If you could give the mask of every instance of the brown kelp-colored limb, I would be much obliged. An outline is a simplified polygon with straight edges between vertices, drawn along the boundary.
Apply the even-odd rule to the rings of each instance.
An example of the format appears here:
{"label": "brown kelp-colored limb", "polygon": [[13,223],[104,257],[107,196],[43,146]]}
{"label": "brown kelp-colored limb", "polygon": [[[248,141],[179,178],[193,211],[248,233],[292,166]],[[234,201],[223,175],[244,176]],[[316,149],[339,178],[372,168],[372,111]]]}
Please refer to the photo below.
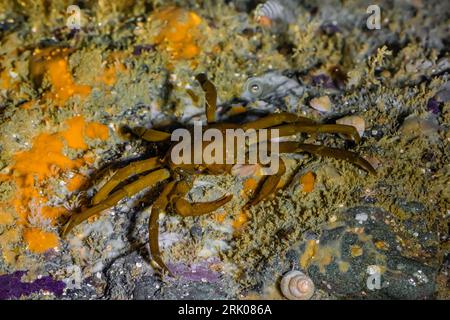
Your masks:
{"label": "brown kelp-colored limb", "polygon": [[260,187],[256,190],[254,197],[245,204],[244,208],[248,208],[260,202],[268,197],[275,192],[280,181],[286,170],[286,168],[283,160],[280,157],[279,162],[279,168],[277,173],[273,175],[268,175],[263,177],[261,182],[259,184]]}
{"label": "brown kelp-colored limb", "polygon": [[186,177],[185,179],[178,182],[173,190],[171,197],[171,202],[173,206],[176,213],[184,217],[189,216],[198,216],[212,212],[216,210],[228,202],[232,199],[232,195],[227,195],[220,198],[216,200],[209,202],[205,202],[191,203],[184,198],[189,191],[193,187],[193,182],[192,178]]}
{"label": "brown kelp-colored limb", "polygon": [[151,257],[162,270],[168,272],[170,276],[172,274],[162,259],[160,250],[159,245],[159,214],[165,210],[169,202],[169,195],[172,191],[175,185],[176,181],[170,181],[164,188],[162,192],[155,201],[152,206],[151,213],[149,221],[149,242]]}
{"label": "brown kelp-colored limb", "polygon": [[355,127],[349,125],[333,124],[324,124],[306,125],[303,123],[294,123],[272,127],[271,129],[279,129],[279,136],[288,136],[293,135],[299,133],[307,133],[311,134],[324,133],[338,133],[343,134],[352,138],[357,143],[361,140],[358,132]]}
{"label": "brown kelp-colored limb", "polygon": [[216,122],[217,96],[217,92],[214,84],[207,78],[206,74],[202,73],[196,76],[196,80],[200,83],[202,88],[205,93],[206,111],[207,122],[210,124]]}
{"label": "brown kelp-colored limb", "polygon": [[137,127],[132,130],[138,137],[146,141],[151,142],[160,142],[165,141],[170,139],[171,135],[170,133],[165,132],[153,129],[148,129],[141,127]]}
{"label": "brown kelp-colored limb", "polygon": [[249,129],[255,129],[255,130],[267,128],[280,125],[284,123],[293,123],[295,122],[307,125],[313,125],[317,123],[315,121],[308,118],[302,117],[292,113],[284,112],[280,112],[282,113],[271,114],[262,118],[242,124],[242,129],[246,130]]}
{"label": "brown kelp-colored limb", "polygon": [[363,169],[372,174],[376,175],[376,171],[370,163],[359,155],[357,153],[345,150],[323,146],[321,145],[305,144],[294,142],[281,142],[279,145],[279,153],[291,153],[303,151],[321,156],[330,157],[338,159],[344,160],[358,166]]}
{"label": "brown kelp-colored limb", "polygon": [[161,166],[158,158],[154,157],[149,159],[134,162],[120,169],[106,182],[104,186],[100,188],[93,198],[92,203],[94,206],[107,198],[107,197],[114,188],[122,182],[129,178],[132,175],[140,174],[150,170],[158,168]]}
{"label": "brown kelp-colored limb", "polygon": [[218,199],[213,201],[207,202],[197,202],[191,203],[183,198],[178,198],[174,199],[175,203],[174,204],[175,211],[179,214],[184,217],[191,216],[199,216],[210,213],[216,210],[224,205],[232,199],[232,195],[225,195]]}
{"label": "brown kelp-colored limb", "polygon": [[169,178],[170,174],[168,170],[164,169],[160,169],[150,173],[127,185],[112,194],[104,200],[96,205],[95,205],[80,213],[72,215],[66,224],[63,229],[62,236],[64,237],[76,226],[91,217],[101,212],[114,206],[122,199],[133,195],[148,187],[152,186],[159,182]]}
{"label": "brown kelp-colored limb", "polygon": [[370,163],[359,155],[357,153],[345,150],[323,146],[308,144],[298,144],[298,150],[305,151],[309,153],[316,154],[321,156],[332,157],[338,159],[346,160],[346,161],[358,166],[363,169],[372,174],[376,175],[376,171]]}

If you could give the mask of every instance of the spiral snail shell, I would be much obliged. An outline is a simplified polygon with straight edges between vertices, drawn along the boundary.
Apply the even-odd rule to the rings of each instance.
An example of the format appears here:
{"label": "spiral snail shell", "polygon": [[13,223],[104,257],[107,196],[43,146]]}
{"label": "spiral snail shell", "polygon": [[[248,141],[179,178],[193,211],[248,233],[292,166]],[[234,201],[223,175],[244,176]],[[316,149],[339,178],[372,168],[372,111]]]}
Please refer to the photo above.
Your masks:
{"label": "spiral snail shell", "polygon": [[290,300],[309,300],[312,296],[314,294],[315,288],[314,284],[310,278],[300,271],[293,270],[287,273],[282,277],[280,287],[281,291],[286,298]]}
{"label": "spiral snail shell", "polygon": [[286,7],[277,0],[270,0],[263,3],[259,4],[256,8],[254,13],[256,22],[260,23],[262,25],[267,27],[272,25],[274,21],[279,21],[287,23],[295,23],[295,18],[290,9]]}

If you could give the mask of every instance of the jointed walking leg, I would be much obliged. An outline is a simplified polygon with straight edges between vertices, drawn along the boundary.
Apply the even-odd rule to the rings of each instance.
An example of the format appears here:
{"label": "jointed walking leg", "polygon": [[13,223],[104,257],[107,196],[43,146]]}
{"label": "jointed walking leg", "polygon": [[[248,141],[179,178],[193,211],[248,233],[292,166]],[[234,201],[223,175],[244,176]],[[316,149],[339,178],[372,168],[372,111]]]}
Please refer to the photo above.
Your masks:
{"label": "jointed walking leg", "polygon": [[160,166],[159,159],[156,157],[148,159],[131,163],[125,167],[118,170],[102,188],[100,188],[93,198],[92,203],[94,205],[98,204],[106,198],[114,188],[122,182],[130,177],[131,175],[140,174],[147,171],[161,167]]}
{"label": "jointed walking leg", "polygon": [[321,156],[330,157],[347,161],[358,166],[372,174],[376,175],[376,171],[370,163],[366,160],[357,154],[357,153],[345,150],[323,146],[321,145],[305,144],[294,142],[281,142],[279,145],[279,153],[292,153],[296,152],[303,151]]}
{"label": "jointed walking leg", "polygon": [[132,196],[144,189],[152,186],[159,182],[169,178],[170,174],[168,170],[164,169],[159,169],[148,174],[142,177],[110,195],[110,196],[96,205],[78,214],[72,215],[64,227],[62,235],[65,236],[76,226],[92,216],[116,205],[123,198]]}
{"label": "jointed walking leg", "polygon": [[251,200],[246,203],[245,208],[249,208],[249,207],[254,205],[265,199],[270,195],[274,193],[282,177],[286,170],[284,162],[280,157],[279,160],[279,169],[277,173],[273,175],[265,176],[262,178],[262,182],[260,182],[260,186],[255,195]]}
{"label": "jointed walking leg", "polygon": [[149,220],[149,241],[150,251],[152,259],[156,262],[161,269],[167,271],[170,275],[170,271],[162,259],[159,246],[159,216],[162,211],[165,211],[167,206],[169,202],[169,195],[172,191],[175,185],[176,181],[170,181],[164,188],[162,192],[155,201],[152,206],[151,213]]}
{"label": "jointed walking leg", "polygon": [[184,217],[189,216],[198,216],[212,212],[216,210],[228,202],[232,199],[232,195],[226,195],[216,200],[208,202],[204,202],[192,203],[183,198],[189,191],[193,185],[193,180],[184,180],[179,182],[178,182],[171,197],[171,201],[176,212]]}

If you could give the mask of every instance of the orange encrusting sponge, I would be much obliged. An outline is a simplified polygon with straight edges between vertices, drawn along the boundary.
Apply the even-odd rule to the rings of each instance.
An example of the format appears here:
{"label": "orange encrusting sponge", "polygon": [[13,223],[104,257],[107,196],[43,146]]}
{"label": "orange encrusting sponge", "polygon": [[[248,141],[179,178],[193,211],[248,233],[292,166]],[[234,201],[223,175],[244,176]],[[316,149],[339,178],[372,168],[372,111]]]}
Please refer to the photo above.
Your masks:
{"label": "orange encrusting sponge", "polygon": [[58,103],[64,104],[68,99],[74,95],[80,95],[81,97],[85,97],[89,95],[91,91],[91,87],[86,85],[79,85],[75,83],[70,72],[68,64],[67,57],[54,59],[48,62],[48,72],[49,80],[53,88],[52,92],[52,96]]}
{"label": "orange encrusting sponge", "polygon": [[[43,221],[48,221],[50,225],[55,225],[58,218],[66,212],[65,208],[45,205],[48,201],[48,197],[54,193],[47,183],[48,179],[60,177],[61,173],[77,169],[92,162],[86,157],[71,159],[64,154],[64,146],[74,149],[87,150],[88,146],[85,138],[106,140],[109,136],[108,127],[96,122],[87,123],[82,116],[77,116],[67,120],[65,124],[67,128],[59,132],[53,133],[42,133],[35,137],[29,150],[16,153],[13,157],[13,163],[9,175],[2,175],[0,181],[13,181],[16,189],[13,197],[8,202],[0,204],[0,225],[11,225],[12,215],[3,208],[9,207],[14,209],[18,217],[15,223],[15,228],[25,228],[23,236],[29,250],[35,253],[41,253],[58,246],[59,241],[57,234],[29,225],[29,217],[37,215]],[[67,188],[70,193],[77,190],[85,183],[85,178],[80,174],[76,174],[67,182]]]}
{"label": "orange encrusting sponge", "polygon": [[303,186],[303,191],[308,193],[313,191],[315,182],[315,177],[314,173],[310,172],[307,172],[307,173],[300,177],[300,182]]}
{"label": "orange encrusting sponge", "polygon": [[39,181],[50,177],[56,173],[55,170],[62,170],[64,171],[78,167],[82,164],[81,162],[72,160],[63,154],[64,143],[59,133],[54,134],[42,133],[35,138],[31,149],[27,151],[23,151],[16,154],[13,158],[14,164],[12,168],[14,172],[14,176],[18,179],[22,180],[22,185],[30,185],[34,183],[34,177]]}
{"label": "orange encrusting sponge", "polygon": [[74,95],[78,95],[82,97],[88,96],[91,92],[91,87],[87,85],[79,85],[74,82],[68,63],[68,56],[71,50],[64,48],[53,48],[37,49],[34,51],[30,61],[30,76],[39,86],[46,75],[51,85],[52,88],[50,92],[44,95],[44,98],[51,98],[57,105],[62,106],[66,103],[68,99]]}
{"label": "orange encrusting sponge", "polygon": [[38,228],[31,228],[24,231],[23,235],[24,239],[28,245],[28,249],[32,252],[37,253],[43,253],[52,248],[57,248],[59,244],[59,240],[57,235],[51,232],[44,231]]}
{"label": "orange encrusting sponge", "polygon": [[77,190],[79,190],[86,184],[87,180],[88,179],[84,176],[80,174],[76,174],[68,181],[67,186],[67,188],[69,192],[73,192]]}
{"label": "orange encrusting sponge", "polygon": [[198,44],[201,35],[198,27],[201,23],[201,19],[196,13],[184,9],[171,6],[155,12],[149,18],[150,21],[154,21],[161,24],[158,34],[153,39],[153,43],[170,53],[172,59],[176,60],[183,59],[191,59],[197,56],[200,52],[200,48]]}

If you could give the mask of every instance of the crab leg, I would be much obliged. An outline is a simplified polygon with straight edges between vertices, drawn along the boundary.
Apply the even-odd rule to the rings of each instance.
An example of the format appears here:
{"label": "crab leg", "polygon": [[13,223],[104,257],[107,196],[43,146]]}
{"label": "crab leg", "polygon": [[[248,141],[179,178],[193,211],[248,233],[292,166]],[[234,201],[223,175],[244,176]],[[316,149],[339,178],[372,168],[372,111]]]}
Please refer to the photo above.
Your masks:
{"label": "crab leg", "polygon": [[340,133],[351,137],[357,143],[361,140],[358,132],[355,127],[349,125],[333,124],[315,124],[311,125],[298,122],[291,124],[276,126],[269,129],[279,129],[279,136],[288,136],[293,135],[297,133],[307,133],[311,134],[322,133]]}
{"label": "crab leg", "polygon": [[107,197],[114,188],[132,175],[136,174],[140,174],[146,171],[160,167],[159,159],[156,157],[145,160],[134,162],[118,170],[104,186],[100,188],[93,198],[92,203],[94,206],[107,198]]}
{"label": "crab leg", "polygon": [[165,169],[159,169],[148,174],[142,177],[110,195],[109,197],[97,204],[81,213],[72,215],[64,227],[62,235],[64,237],[76,226],[94,215],[114,206],[122,199],[126,197],[130,197],[144,189],[170,177],[170,172]]}
{"label": "crab leg", "polygon": [[317,133],[341,133],[349,136],[358,143],[360,139],[360,137],[357,131],[353,126],[334,124],[318,124],[310,119],[298,116],[291,113],[284,112],[276,114],[272,114],[265,117],[242,125],[243,130],[253,129],[257,130],[266,128],[275,129],[279,129],[279,137],[293,135],[297,133],[308,133],[312,134]]}
{"label": "crab leg", "polygon": [[212,212],[216,210],[224,205],[232,199],[232,195],[225,195],[218,199],[210,202],[191,203],[183,198],[179,198],[175,200],[174,208],[177,213],[184,217],[189,216],[200,216]]}
{"label": "crab leg", "polygon": [[251,129],[255,129],[255,130],[267,128],[283,124],[284,123],[295,123],[295,122],[307,125],[313,125],[317,123],[310,119],[304,117],[298,116],[296,114],[285,112],[280,112],[282,113],[272,114],[264,117],[260,119],[243,124],[242,127],[243,130]]}
{"label": "crab leg", "polygon": [[170,274],[172,274],[162,259],[159,247],[159,226],[158,221],[160,213],[165,210],[170,201],[175,203],[175,211],[183,216],[197,216],[211,212],[220,207],[230,200],[232,196],[225,196],[217,200],[212,202],[196,203],[192,204],[182,198],[190,189],[192,186],[192,179],[177,182],[172,181],[167,184],[157,199],[153,204],[149,224],[149,236],[150,250],[153,260],[158,264],[161,269],[166,271]]}
{"label": "crab leg", "polygon": [[193,181],[190,179],[178,182],[171,196],[171,201],[176,212],[180,215],[184,217],[189,216],[198,216],[212,212],[216,210],[228,202],[232,199],[232,195],[226,195],[216,200],[209,202],[205,202],[191,203],[183,198],[189,191],[192,187]]}
{"label": "crab leg", "polygon": [[153,129],[148,129],[140,127],[138,127],[133,129],[133,132],[140,138],[146,140],[144,141],[153,142],[158,142],[165,141],[171,138],[171,134],[169,133]]}
{"label": "crab leg", "polygon": [[213,83],[207,78],[206,74],[202,73],[196,76],[196,80],[201,84],[202,88],[205,93],[206,111],[207,122],[210,124],[215,122],[216,118],[217,100],[217,92],[215,87]]}
{"label": "crab leg", "polygon": [[159,245],[159,226],[158,222],[160,213],[165,210],[169,202],[169,195],[172,191],[175,185],[176,181],[171,181],[166,185],[161,193],[153,204],[149,221],[149,241],[150,251],[152,258],[163,271],[166,271],[170,274],[172,274],[162,259],[160,250]]}
{"label": "crab leg", "polygon": [[279,162],[279,169],[277,173],[273,175],[264,176],[262,182],[260,182],[260,187],[257,191],[255,196],[245,204],[244,208],[248,208],[258,203],[266,198],[273,193],[274,193],[282,177],[286,170],[286,168],[283,160],[280,157]]}
{"label": "crab leg", "polygon": [[318,145],[297,143],[298,142],[281,142],[279,145],[279,153],[292,153],[296,152],[303,151],[321,156],[330,157],[338,159],[345,160],[353,164],[358,166],[372,174],[376,175],[376,171],[370,163],[356,153],[350,151]]}

